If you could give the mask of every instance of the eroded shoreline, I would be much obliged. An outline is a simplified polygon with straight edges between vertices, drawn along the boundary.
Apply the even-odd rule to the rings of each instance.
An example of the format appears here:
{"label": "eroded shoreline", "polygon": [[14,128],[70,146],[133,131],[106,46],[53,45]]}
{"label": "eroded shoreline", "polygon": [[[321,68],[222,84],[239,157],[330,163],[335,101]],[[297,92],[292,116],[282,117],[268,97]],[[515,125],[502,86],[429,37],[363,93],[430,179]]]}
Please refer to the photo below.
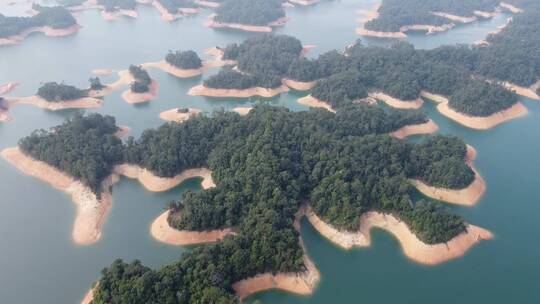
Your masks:
{"label": "eroded shoreline", "polygon": [[220,98],[247,98],[257,96],[268,98],[274,97],[282,93],[290,91],[288,87],[284,85],[278,86],[280,87],[270,89],[270,88],[257,87],[245,89],[224,89],[210,88],[203,85],[198,85],[193,87],[188,91],[188,95],[193,96],[202,96]]}

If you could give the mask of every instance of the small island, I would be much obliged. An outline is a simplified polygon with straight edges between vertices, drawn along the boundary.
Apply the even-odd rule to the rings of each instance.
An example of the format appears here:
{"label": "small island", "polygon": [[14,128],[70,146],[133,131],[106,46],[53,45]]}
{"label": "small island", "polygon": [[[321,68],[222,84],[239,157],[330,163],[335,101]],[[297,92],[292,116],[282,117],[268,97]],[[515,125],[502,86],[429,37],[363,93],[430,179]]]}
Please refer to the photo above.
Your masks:
{"label": "small island", "polygon": [[135,65],[131,65],[128,70],[131,77],[132,81],[130,85],[130,90],[126,91],[122,93],[122,98],[127,102],[131,104],[141,103],[151,101],[157,97],[157,93],[158,85],[155,80],[151,79],[147,71],[140,66]]}
{"label": "small island", "polygon": [[189,78],[198,76],[202,74],[206,66],[202,61],[196,52],[191,50],[185,51],[181,51],[179,50],[174,52],[171,51],[166,55],[164,60],[156,62],[145,63],[141,65],[144,68],[157,68],[162,70],[176,77],[183,78]]}
{"label": "small island", "polygon": [[74,86],[68,85],[64,83],[51,82],[47,82],[42,85],[34,96],[24,97],[6,97],[1,100],[1,121],[8,121],[11,119],[8,112],[13,106],[20,104],[28,104],[52,111],[68,109],[88,109],[101,107],[103,103],[102,99],[96,98],[102,96],[101,92],[105,87],[101,83],[98,77],[90,78],[90,89],[80,89]]}
{"label": "small island", "polygon": [[173,21],[185,15],[191,14],[195,14],[200,13],[199,4],[194,1],[190,0],[153,0],[152,4],[160,13],[163,20],[168,21]]}
{"label": "small island", "polygon": [[0,14],[0,46],[5,45],[17,44],[21,42],[34,32],[40,32],[47,36],[55,37],[71,35],[77,32],[80,26],[78,25],[76,20],[69,11],[62,7],[46,7],[35,4],[31,7],[38,13],[31,17],[8,17]]}
{"label": "small island", "polygon": [[175,108],[160,113],[159,117],[163,120],[167,121],[171,121],[179,123],[183,122],[193,117],[202,114],[201,110],[192,108]]}
{"label": "small island", "polygon": [[210,15],[208,20],[205,25],[212,28],[224,28],[255,32],[272,32],[273,27],[284,25],[289,19],[285,16],[285,11],[282,6],[282,0],[225,0],[218,7],[215,14]]}

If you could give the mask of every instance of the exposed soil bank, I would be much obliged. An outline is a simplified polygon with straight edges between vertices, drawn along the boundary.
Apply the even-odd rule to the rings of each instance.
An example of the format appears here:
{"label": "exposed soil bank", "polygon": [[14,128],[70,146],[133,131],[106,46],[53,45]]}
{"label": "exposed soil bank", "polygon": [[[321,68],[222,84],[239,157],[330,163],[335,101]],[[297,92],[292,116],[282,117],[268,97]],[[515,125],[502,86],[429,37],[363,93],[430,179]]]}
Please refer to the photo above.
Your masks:
{"label": "exposed soil bank", "polygon": [[20,43],[24,40],[31,34],[35,32],[42,32],[45,36],[54,37],[59,37],[71,35],[75,33],[79,30],[80,26],[81,25],[75,24],[69,27],[60,29],[56,29],[48,26],[30,28],[24,31],[17,35],[15,35],[5,38],[0,38],[0,46],[7,45],[11,45]]}
{"label": "exposed soil bank", "polygon": [[408,101],[395,98],[382,92],[372,92],[368,94],[371,97],[384,102],[388,105],[395,108],[402,109],[417,109],[421,108],[423,104],[423,100],[419,98],[417,99]]}
{"label": "exposed soil bank", "polygon": [[177,108],[175,108],[160,113],[159,116],[162,120],[169,121],[171,121],[179,123],[186,121],[192,117],[196,116],[202,113],[202,111],[198,109],[193,108],[189,108],[187,109],[188,111],[184,113],[179,111],[181,109]]}
{"label": "exposed soil bank", "polygon": [[438,131],[438,125],[432,120],[430,119],[426,122],[421,124],[409,125],[403,127],[397,130],[390,133],[391,136],[401,139],[414,135],[432,134]]}
{"label": "exposed soil bank", "polygon": [[233,111],[237,113],[242,116],[248,115],[249,113],[253,108],[251,107],[236,107],[232,109],[234,110]]}
{"label": "exposed soil bank", "polygon": [[157,90],[159,86],[157,82],[157,81],[153,80],[149,86],[149,91],[144,93],[135,93],[130,90],[125,91],[122,93],[122,97],[127,103],[134,104],[146,102],[150,101],[156,98],[157,98]]}
{"label": "exposed soil bank", "polygon": [[415,187],[422,193],[427,196],[432,198],[454,204],[471,206],[476,204],[484,194],[486,187],[485,181],[484,180],[475,167],[473,162],[476,157],[476,150],[467,144],[467,153],[465,160],[468,166],[473,170],[475,177],[472,183],[464,189],[447,189],[430,186],[419,180],[410,179],[411,184]]}
{"label": "exposed soil bank", "polygon": [[233,235],[234,233],[232,229],[228,228],[220,230],[200,231],[178,230],[170,226],[168,222],[168,219],[170,211],[168,210],[161,214],[151,225],[150,230],[151,235],[158,241],[171,245],[193,245],[218,242],[228,235]]}
{"label": "exposed soil bank", "polygon": [[395,236],[400,243],[404,253],[408,258],[418,263],[429,265],[436,265],[462,256],[473,246],[482,240],[490,240],[493,236],[489,231],[473,225],[467,224],[466,231],[453,238],[449,242],[431,245],[422,242],[409,228],[406,224],[390,214],[386,214],[378,212],[368,212],[362,215],[360,221],[360,229],[356,232],[341,231],[323,221],[308,207],[308,219],[315,229],[319,231],[323,236],[335,244],[346,249],[350,249],[353,247],[367,247],[371,245],[371,240],[370,231],[374,228],[384,229]]}
{"label": "exposed soil bank", "polygon": [[299,91],[306,91],[310,90],[316,85],[316,81],[307,82],[303,82],[290,79],[286,78],[283,78],[282,81],[285,85],[292,89]]}
{"label": "exposed soil bank", "polygon": [[202,96],[224,98],[247,98],[255,96],[259,96],[267,98],[270,98],[289,91],[288,87],[284,85],[273,89],[258,87],[240,90],[236,89],[218,89],[206,87],[203,85],[199,85],[192,88],[188,91],[188,95],[193,96]]}
{"label": "exposed soil bank", "polygon": [[101,229],[105,218],[111,205],[112,199],[110,189],[118,179],[117,175],[112,175],[102,183],[102,190],[100,199],[86,186],[68,174],[57,169],[44,162],[36,160],[24,154],[18,147],[4,149],[1,153],[2,157],[22,172],[36,178],[49,184],[56,189],[60,190],[71,196],[72,200],[77,206],[77,213],[73,229],[72,236],[75,243],[81,245],[89,245],[94,243],[100,239],[101,235]]}
{"label": "exposed soil bank", "polygon": [[150,171],[142,168],[136,165],[126,164],[122,164],[114,167],[114,173],[133,179],[137,179],[148,191],[157,192],[167,191],[177,186],[186,180],[197,177],[201,177],[203,180],[201,185],[203,189],[208,189],[216,186],[214,182],[213,182],[210,169],[202,168],[188,169],[173,177],[169,178],[157,176]]}
{"label": "exposed soil bank", "polygon": [[164,60],[160,60],[162,61],[145,63],[140,65],[144,68],[157,68],[172,75],[176,77],[183,78],[188,78],[195,77],[201,75],[204,71],[204,66],[200,68],[196,69],[182,69],[174,66],[170,64]]}
{"label": "exposed soil bank", "polygon": [[482,116],[472,116],[456,111],[449,106],[449,101],[445,96],[434,94],[424,91],[422,91],[421,96],[436,102],[437,104],[437,110],[443,115],[459,123],[460,124],[473,129],[484,130],[492,128],[504,122],[524,116],[528,113],[527,109],[520,101],[511,107],[502,111],[484,117]]}
{"label": "exposed soil bank", "polygon": [[1,85],[0,86],[0,95],[4,95],[9,93],[13,91],[19,84],[18,82],[11,81]]}
{"label": "exposed soil bank", "polygon": [[297,100],[298,103],[304,105],[311,107],[322,108],[334,113],[336,112],[329,104],[329,103],[319,100],[316,98],[310,95],[304,97]]}

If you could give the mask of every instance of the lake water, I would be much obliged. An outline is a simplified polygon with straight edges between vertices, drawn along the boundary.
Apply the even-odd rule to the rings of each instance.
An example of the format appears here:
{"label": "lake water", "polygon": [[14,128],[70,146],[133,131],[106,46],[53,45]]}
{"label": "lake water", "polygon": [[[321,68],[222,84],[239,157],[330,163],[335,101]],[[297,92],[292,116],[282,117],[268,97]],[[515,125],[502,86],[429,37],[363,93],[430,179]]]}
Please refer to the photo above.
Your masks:
{"label": "lake water", "polygon": [[[486,194],[476,207],[452,207],[470,222],[493,231],[496,237],[473,248],[465,257],[434,267],[418,265],[405,258],[397,241],[387,233],[375,230],[372,248],[342,251],[323,238],[305,221],[301,232],[308,250],[321,272],[322,280],[313,297],[303,297],[277,292],[268,292],[252,297],[248,302],[258,299],[265,303],[455,303],[540,303],[540,247],[538,243],[540,180],[540,103],[523,99],[531,113],[524,118],[504,124],[489,131],[475,131],[462,127],[438,114],[433,104],[427,102],[424,109],[440,126],[440,133],[458,135],[478,150],[478,157],[475,163],[488,185]],[[149,193],[136,182],[124,179],[114,187],[114,203],[103,229],[102,239],[92,246],[76,246],[70,238],[76,208],[67,196],[44,183],[22,174],[4,161],[0,161],[0,303],[22,303],[69,304],[78,303],[102,269],[117,258],[142,260],[145,265],[157,267],[175,260],[188,248],[164,245],[152,239],[149,233],[150,223],[162,212],[167,200],[178,198],[186,189],[199,189],[199,181],[192,180],[166,193]],[[84,88],[93,68],[125,69],[130,64],[161,60],[168,50],[192,49],[202,54],[205,48],[241,41],[252,35],[240,32],[216,31],[201,26],[210,11],[172,23],[163,22],[154,8],[139,6],[140,19],[123,18],[113,22],[103,20],[97,11],[86,11],[77,17],[83,28],[75,36],[56,38],[33,35],[20,45],[0,48],[0,83],[19,80],[21,84],[10,96],[32,96],[42,82],[58,80]],[[292,92],[270,100],[219,100],[187,96],[187,89],[202,82],[201,78],[181,80],[157,70],[149,70],[160,85],[158,99],[147,104],[135,106],[125,103],[118,92],[106,97],[104,106],[95,112],[114,115],[119,123],[132,127],[132,135],[138,136],[142,130],[160,125],[159,112],[175,107],[195,107],[209,112],[216,108],[230,108],[256,102],[265,102],[301,110],[306,108],[296,103],[296,99],[306,94]],[[343,0],[325,2],[313,7],[288,9],[291,22],[276,32],[297,36],[305,44],[318,45],[310,57],[332,49],[341,49],[358,39],[354,32],[359,9],[373,8],[375,1]],[[38,128],[46,128],[59,124],[75,111],[51,112],[22,104],[12,109],[13,122],[0,124],[0,149],[16,145],[19,138]],[[432,48],[443,44],[470,43],[484,38],[488,32],[505,23],[507,15],[501,15],[491,20],[459,27],[449,32],[432,36],[414,35],[408,39],[419,48]],[[366,40],[366,44],[388,44],[385,40]],[[9,12],[20,13],[25,9],[10,7]],[[102,78],[103,82],[115,81],[112,76]],[[0,12],[9,9],[0,4]]]}

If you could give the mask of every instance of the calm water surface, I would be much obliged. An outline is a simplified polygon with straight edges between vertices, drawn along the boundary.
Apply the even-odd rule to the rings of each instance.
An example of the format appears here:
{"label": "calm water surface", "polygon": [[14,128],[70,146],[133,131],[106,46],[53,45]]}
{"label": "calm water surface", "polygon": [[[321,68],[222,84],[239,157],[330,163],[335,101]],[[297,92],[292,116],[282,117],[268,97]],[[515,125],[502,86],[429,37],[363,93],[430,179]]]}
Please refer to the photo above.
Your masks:
{"label": "calm water surface", "polygon": [[[540,246],[537,241],[540,228],[539,214],[540,156],[540,102],[524,100],[531,113],[526,117],[485,132],[474,131],[461,127],[438,114],[433,104],[428,102],[424,109],[440,125],[440,133],[458,135],[478,150],[477,166],[489,185],[486,194],[477,206],[470,208],[453,208],[470,222],[494,231],[496,238],[475,247],[463,258],[435,267],[423,266],[407,261],[393,236],[375,230],[373,247],[346,252],[331,245],[305,222],[301,229],[308,250],[322,273],[321,284],[312,297],[301,297],[278,292],[268,292],[252,297],[266,303],[395,303],[536,303],[540,302]],[[148,266],[157,267],[177,259],[186,248],[164,245],[152,239],[148,232],[151,222],[162,212],[166,202],[189,189],[199,189],[199,180],[192,180],[166,193],[148,193],[136,182],[124,179],[114,187],[114,203],[103,229],[103,238],[94,245],[81,247],[70,242],[75,206],[67,196],[45,184],[22,174],[4,161],[0,161],[0,250],[0,303],[78,303],[101,269],[117,258],[142,260]],[[95,10],[82,13],[77,17],[83,28],[74,37],[50,38],[35,34],[20,45],[0,48],[0,83],[19,80],[22,84],[11,96],[33,95],[42,82],[58,80],[85,88],[91,70],[97,68],[125,69],[130,64],[161,60],[168,50],[193,49],[201,54],[208,47],[242,41],[251,34],[207,29],[201,25],[210,11],[172,23],[164,23],[153,8],[141,6],[139,19],[123,19],[107,23]],[[119,91],[106,97],[104,106],[95,111],[116,116],[118,123],[130,126],[135,137],[143,130],[161,124],[158,113],[174,107],[197,107],[209,112],[217,108],[229,109],[241,105],[262,102],[286,106],[295,110],[307,109],[294,101],[304,94],[292,92],[270,100],[220,100],[186,96],[187,89],[202,82],[202,77],[182,81],[158,70],[150,70],[150,75],[160,82],[159,99],[144,105],[132,106],[122,101]],[[291,22],[276,32],[297,36],[306,44],[318,45],[310,57],[332,49],[341,49],[358,38],[354,33],[358,10],[371,8],[376,1],[343,0],[323,3],[314,7],[288,9]],[[19,139],[37,128],[47,128],[58,124],[75,111],[50,112],[30,106],[18,106],[12,109],[13,122],[0,124],[0,149],[15,145]],[[431,36],[413,35],[408,39],[419,48],[432,48],[443,44],[472,43],[505,22],[507,14],[490,20],[460,27],[447,33]],[[21,7],[5,7],[0,2],[0,12],[19,14],[25,10]],[[388,41],[368,40],[367,44],[386,45]],[[115,81],[112,76],[103,78],[104,82]]]}

